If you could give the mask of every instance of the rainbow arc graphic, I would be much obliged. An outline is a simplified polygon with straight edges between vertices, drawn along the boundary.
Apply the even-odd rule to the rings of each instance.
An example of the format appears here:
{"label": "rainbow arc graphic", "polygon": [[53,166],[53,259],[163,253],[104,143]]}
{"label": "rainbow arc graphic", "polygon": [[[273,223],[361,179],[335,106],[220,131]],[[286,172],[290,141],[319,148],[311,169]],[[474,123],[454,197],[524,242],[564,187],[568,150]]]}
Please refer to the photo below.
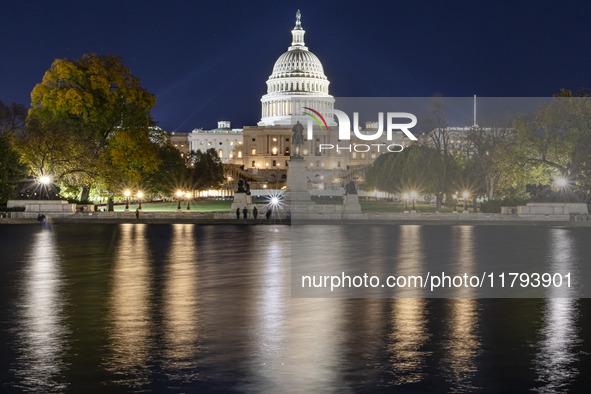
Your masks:
{"label": "rainbow arc graphic", "polygon": [[[328,127],[326,122],[323,116],[317,111],[311,108],[307,107],[302,107],[305,109],[310,111],[314,113],[314,114],[304,112],[304,114],[309,116],[313,118],[318,124],[320,127],[322,131],[323,128],[322,123],[323,123],[327,131],[328,131]],[[320,120],[323,120],[321,124]],[[315,113],[318,117],[314,115]],[[320,119],[317,118],[319,117]]]}

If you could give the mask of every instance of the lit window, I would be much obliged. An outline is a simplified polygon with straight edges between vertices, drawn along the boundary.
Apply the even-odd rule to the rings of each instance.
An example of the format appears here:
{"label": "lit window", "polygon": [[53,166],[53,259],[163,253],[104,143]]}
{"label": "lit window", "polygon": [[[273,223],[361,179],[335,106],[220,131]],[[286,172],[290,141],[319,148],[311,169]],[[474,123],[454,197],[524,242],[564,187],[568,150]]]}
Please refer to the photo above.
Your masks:
{"label": "lit window", "polygon": [[242,141],[240,141],[239,140],[238,145],[242,145]]}
{"label": "lit window", "polygon": [[256,150],[254,147],[251,152],[252,155],[256,155]]}
{"label": "lit window", "polygon": [[274,137],[272,138],[273,142],[276,142],[278,140],[276,139],[278,138]]}
{"label": "lit window", "polygon": [[238,151],[238,158],[242,158],[242,151]]}
{"label": "lit window", "polygon": [[221,149],[219,149],[219,154],[218,155],[220,158],[223,157],[223,150]]}
{"label": "lit window", "polygon": [[232,141],[230,141],[230,145],[233,145],[235,143]]}

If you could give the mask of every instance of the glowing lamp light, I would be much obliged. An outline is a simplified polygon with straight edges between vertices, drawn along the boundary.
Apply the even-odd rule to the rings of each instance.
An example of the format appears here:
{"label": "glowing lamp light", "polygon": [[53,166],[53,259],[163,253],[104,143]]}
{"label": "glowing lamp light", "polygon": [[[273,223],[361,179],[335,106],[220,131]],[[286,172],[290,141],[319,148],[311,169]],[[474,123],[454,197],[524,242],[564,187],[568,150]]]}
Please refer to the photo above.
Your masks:
{"label": "glowing lamp light", "polygon": [[141,199],[142,197],[143,199],[143,191],[142,193],[141,191],[137,193],[137,197]]}
{"label": "glowing lamp light", "polygon": [[413,191],[412,193],[411,191],[411,197],[414,198],[417,196],[417,193]]}
{"label": "glowing lamp light", "polygon": [[404,199],[408,199],[409,198],[409,194],[407,193],[406,192],[403,196]]}
{"label": "glowing lamp light", "polygon": [[43,176],[39,178],[39,181],[41,184],[48,185],[51,181],[50,177],[46,176]]}
{"label": "glowing lamp light", "polygon": [[468,198],[469,197],[469,193],[467,192],[463,192],[462,196],[465,198]]}
{"label": "glowing lamp light", "polygon": [[124,196],[127,197],[129,197],[131,194],[130,190],[125,190],[124,192]]}
{"label": "glowing lamp light", "polygon": [[557,178],[555,182],[556,185],[562,188],[567,186],[568,181],[564,178]]}
{"label": "glowing lamp light", "polygon": [[188,192],[187,192],[185,196],[187,197],[185,198],[191,198],[192,196],[192,194]]}
{"label": "glowing lamp light", "polygon": [[275,206],[279,204],[279,198],[277,197],[272,197],[270,201],[272,205],[276,205]]}
{"label": "glowing lamp light", "polygon": [[183,196],[184,193],[183,192],[179,190],[179,191],[176,192],[177,197],[179,197],[179,198]]}

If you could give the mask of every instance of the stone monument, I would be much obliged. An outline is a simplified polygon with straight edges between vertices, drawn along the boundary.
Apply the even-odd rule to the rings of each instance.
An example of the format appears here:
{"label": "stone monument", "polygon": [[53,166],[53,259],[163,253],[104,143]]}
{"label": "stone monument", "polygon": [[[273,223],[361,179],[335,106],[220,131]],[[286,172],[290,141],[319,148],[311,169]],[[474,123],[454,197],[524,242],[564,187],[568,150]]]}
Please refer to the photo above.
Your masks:
{"label": "stone monument", "polygon": [[238,188],[234,194],[234,198],[233,202],[231,206],[231,214],[232,216],[235,212],[238,207],[242,211],[246,206],[247,208],[252,204],[252,200],[249,183],[243,180],[238,180]]}
{"label": "stone monument", "polygon": [[287,179],[287,189],[284,198],[285,204],[287,204],[292,213],[300,211],[308,212],[308,206],[314,204],[307,187],[307,174],[306,163],[301,153],[304,142],[304,135],[303,137],[304,127],[299,121],[292,127],[292,153],[288,162]]}
{"label": "stone monument", "polygon": [[361,208],[359,203],[357,189],[354,181],[350,181],[346,186],[345,191],[346,193],[344,197],[343,206],[343,213],[361,213]]}

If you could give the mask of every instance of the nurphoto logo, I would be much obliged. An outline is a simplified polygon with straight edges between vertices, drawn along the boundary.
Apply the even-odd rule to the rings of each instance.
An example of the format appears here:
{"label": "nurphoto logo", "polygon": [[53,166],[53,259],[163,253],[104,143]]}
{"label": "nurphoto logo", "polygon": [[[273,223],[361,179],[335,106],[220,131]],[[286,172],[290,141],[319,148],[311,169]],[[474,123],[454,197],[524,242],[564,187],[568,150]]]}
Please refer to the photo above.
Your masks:
{"label": "nurphoto logo", "polygon": [[[351,122],[349,116],[343,111],[335,109],[327,109],[323,111],[326,114],[334,114],[338,121],[338,139],[347,141],[351,140],[352,133],[358,139],[364,141],[375,141],[383,138],[384,128],[384,112],[378,112],[378,127],[376,131],[370,134],[362,132],[359,127],[359,112],[353,112],[353,127],[351,127]],[[417,141],[417,139],[410,130],[417,124],[417,118],[414,114],[406,112],[387,112],[386,117],[386,141],[393,141],[393,131],[400,131],[412,141]],[[390,144],[381,143],[367,144],[358,144],[342,146],[338,144],[332,144],[326,143],[318,145],[319,152],[330,150],[356,152],[368,152],[373,148],[380,152],[383,147],[384,151],[393,152],[401,152],[404,148],[402,145],[394,143]],[[302,107],[312,113],[306,112],[302,113],[310,117],[307,121],[307,140],[313,140],[313,119],[319,126],[321,131],[324,129],[328,130],[327,122],[321,113],[309,107]],[[410,122],[400,122],[400,120],[410,120]]]}

